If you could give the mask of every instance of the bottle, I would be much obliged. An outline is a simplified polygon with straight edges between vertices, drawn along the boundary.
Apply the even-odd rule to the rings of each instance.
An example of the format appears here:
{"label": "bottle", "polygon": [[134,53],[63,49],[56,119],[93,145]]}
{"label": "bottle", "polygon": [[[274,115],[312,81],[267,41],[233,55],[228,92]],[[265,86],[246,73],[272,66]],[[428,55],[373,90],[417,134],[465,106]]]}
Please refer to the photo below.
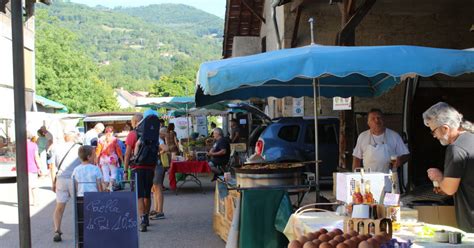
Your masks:
{"label": "bottle", "polygon": [[361,193],[360,192],[360,183],[358,182],[356,182],[355,190],[353,194],[352,193],[352,198],[353,204],[362,204],[363,202],[363,197]]}
{"label": "bottle", "polygon": [[433,181],[434,192],[437,193],[441,192],[440,186],[438,181]]}
{"label": "bottle", "polygon": [[374,203],[374,200],[373,195],[370,190],[370,182],[368,179],[365,183],[365,189],[363,199],[363,203],[366,204],[370,204]]}
{"label": "bottle", "polygon": [[364,228],[365,226],[363,221],[359,221],[361,222],[358,222],[357,228],[357,232],[360,234],[363,234],[364,232]]}

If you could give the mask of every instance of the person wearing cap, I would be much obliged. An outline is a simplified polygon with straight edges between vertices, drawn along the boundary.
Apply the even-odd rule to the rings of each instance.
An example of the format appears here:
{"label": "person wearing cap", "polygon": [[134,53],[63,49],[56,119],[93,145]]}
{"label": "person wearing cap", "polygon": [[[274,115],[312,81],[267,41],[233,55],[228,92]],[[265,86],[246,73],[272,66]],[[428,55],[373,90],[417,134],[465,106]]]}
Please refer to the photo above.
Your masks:
{"label": "person wearing cap", "polygon": [[72,195],[73,197],[73,184],[71,176],[75,168],[81,164],[81,162],[78,156],[78,152],[80,145],[75,143],[77,132],[74,130],[64,131],[64,143],[60,145],[55,146],[53,161],[57,172],[52,174],[53,178],[53,183],[52,188],[56,195],[56,204],[53,216],[54,230],[53,242],[60,242],[62,239],[61,234],[62,236],[61,225],[66,204]]}
{"label": "person wearing cap", "polygon": [[105,128],[104,124],[102,123],[97,123],[94,127],[93,129],[87,131],[85,135],[84,136],[84,140],[83,145],[86,145],[97,146],[97,143],[99,138],[99,134],[103,132]]}

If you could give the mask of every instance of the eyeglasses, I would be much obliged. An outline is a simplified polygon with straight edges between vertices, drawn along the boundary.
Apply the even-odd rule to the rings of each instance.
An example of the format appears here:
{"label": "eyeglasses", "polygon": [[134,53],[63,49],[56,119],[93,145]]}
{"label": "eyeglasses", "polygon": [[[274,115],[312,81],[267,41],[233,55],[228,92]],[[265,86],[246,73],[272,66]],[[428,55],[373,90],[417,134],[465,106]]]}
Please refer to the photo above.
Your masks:
{"label": "eyeglasses", "polygon": [[434,137],[435,135],[435,133],[437,129],[441,127],[442,126],[439,126],[437,127],[431,131],[431,133]]}

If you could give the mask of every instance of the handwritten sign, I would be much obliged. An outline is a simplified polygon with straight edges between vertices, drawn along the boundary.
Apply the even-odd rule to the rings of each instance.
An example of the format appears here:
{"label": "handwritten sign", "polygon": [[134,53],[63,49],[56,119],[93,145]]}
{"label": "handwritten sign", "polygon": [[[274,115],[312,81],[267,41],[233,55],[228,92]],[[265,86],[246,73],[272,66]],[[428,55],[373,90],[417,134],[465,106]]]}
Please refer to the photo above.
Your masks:
{"label": "handwritten sign", "polygon": [[119,248],[122,247],[138,247],[138,225],[135,192],[115,192],[109,193],[87,192],[84,195],[84,242],[85,248],[104,247],[104,243],[109,247]]}
{"label": "handwritten sign", "polygon": [[385,195],[383,204],[387,206],[395,206],[399,205],[400,194],[386,193]]}

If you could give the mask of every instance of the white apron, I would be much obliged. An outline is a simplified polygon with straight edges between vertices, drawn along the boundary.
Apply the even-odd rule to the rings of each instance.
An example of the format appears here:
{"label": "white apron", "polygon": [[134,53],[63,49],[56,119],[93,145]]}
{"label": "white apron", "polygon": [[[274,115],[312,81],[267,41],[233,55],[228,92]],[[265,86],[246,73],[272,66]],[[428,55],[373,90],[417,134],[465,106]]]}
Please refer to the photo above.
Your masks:
{"label": "white apron", "polygon": [[371,140],[369,141],[369,145],[366,150],[363,156],[364,169],[367,171],[369,168],[371,172],[378,172],[387,173],[389,172],[390,158],[390,153],[388,145],[386,141],[385,133],[384,135],[384,142],[381,144],[377,144],[371,134]]}

